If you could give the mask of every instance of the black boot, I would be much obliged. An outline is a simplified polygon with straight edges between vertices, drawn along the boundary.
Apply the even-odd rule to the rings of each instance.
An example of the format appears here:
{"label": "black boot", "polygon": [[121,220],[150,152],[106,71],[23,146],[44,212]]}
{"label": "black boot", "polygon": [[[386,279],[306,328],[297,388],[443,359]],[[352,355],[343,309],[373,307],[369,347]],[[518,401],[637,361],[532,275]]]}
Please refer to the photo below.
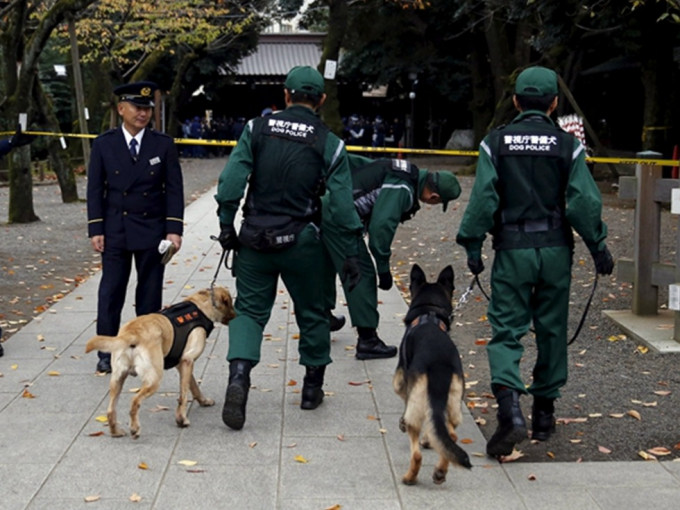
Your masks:
{"label": "black boot", "polygon": [[545,441],[549,439],[551,435],[555,430],[554,403],[554,399],[536,396],[533,403],[532,410],[532,434],[531,438],[540,441]]}
{"label": "black boot", "polygon": [[304,380],[302,392],[301,409],[306,410],[312,410],[317,408],[321,403],[324,396],[324,392],[322,388],[324,381],[325,370],[326,365],[314,367],[310,366],[306,366],[306,373]]}
{"label": "black boot", "polygon": [[250,374],[253,364],[250,360],[236,359],[230,362],[228,386],[226,392],[222,415],[223,422],[229,427],[235,430],[240,430],[244,426],[246,415],[246,406],[250,384]]}
{"label": "black boot", "polygon": [[112,372],[111,363],[111,354],[99,351],[98,352],[98,358],[99,358],[96,369],[97,372],[106,374]]}
{"label": "black boot", "polygon": [[329,319],[330,331],[333,332],[340,330],[346,324],[346,319],[344,315],[333,315],[332,311],[329,310],[328,312]]}
{"label": "black boot", "polygon": [[355,357],[360,360],[390,358],[396,356],[398,350],[396,346],[388,346],[378,337],[375,329],[371,328],[357,328],[359,333],[359,339],[358,337]]}
{"label": "black boot", "polygon": [[488,455],[494,457],[506,456],[512,453],[515,445],[527,438],[527,430],[525,421],[520,406],[520,393],[515,390],[503,387],[503,389],[494,389],[494,393],[498,404],[498,409],[497,413],[498,425],[496,430],[488,442],[486,450]]}

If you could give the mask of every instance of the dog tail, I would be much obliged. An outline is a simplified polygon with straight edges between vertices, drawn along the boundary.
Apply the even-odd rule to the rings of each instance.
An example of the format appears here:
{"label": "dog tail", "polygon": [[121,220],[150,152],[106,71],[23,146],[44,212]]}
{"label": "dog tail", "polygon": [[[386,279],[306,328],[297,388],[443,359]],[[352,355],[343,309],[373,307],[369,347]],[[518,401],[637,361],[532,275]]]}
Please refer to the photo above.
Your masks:
{"label": "dog tail", "polygon": [[[454,463],[471,470],[472,466],[468,454],[456,443],[450,435],[447,427],[446,412],[446,402],[448,398],[448,386],[447,384],[445,394],[435,389],[434,385],[429,384],[428,391],[431,405],[430,414],[431,427],[433,432],[430,439],[434,444],[435,450],[447,457],[450,462]],[[431,378],[428,382],[432,382]]]}
{"label": "dog tail", "polygon": [[117,345],[124,341],[118,337],[109,336],[101,335],[96,335],[86,342],[85,352],[88,353],[94,350],[105,352],[112,352]]}

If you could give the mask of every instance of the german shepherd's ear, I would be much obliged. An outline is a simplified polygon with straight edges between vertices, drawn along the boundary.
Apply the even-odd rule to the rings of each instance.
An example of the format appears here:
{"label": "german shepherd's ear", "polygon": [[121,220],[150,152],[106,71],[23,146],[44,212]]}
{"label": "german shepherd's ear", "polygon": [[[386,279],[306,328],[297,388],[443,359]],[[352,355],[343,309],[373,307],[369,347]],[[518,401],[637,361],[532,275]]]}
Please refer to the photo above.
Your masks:
{"label": "german shepherd's ear", "polygon": [[437,283],[441,285],[446,289],[449,294],[451,294],[455,288],[454,283],[454,272],[452,267],[453,266],[449,265],[443,269],[438,276]]}
{"label": "german shepherd's ear", "polygon": [[410,277],[410,283],[409,288],[411,297],[415,296],[420,288],[426,283],[426,276],[424,272],[418,264],[414,264],[411,270]]}

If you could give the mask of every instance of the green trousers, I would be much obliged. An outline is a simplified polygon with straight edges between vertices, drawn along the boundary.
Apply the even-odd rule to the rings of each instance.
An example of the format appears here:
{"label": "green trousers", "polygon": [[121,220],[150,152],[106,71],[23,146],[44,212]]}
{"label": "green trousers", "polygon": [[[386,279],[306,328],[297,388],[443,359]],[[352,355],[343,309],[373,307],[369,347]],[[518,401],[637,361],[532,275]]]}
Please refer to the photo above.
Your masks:
{"label": "green trousers", "polygon": [[288,249],[273,253],[263,253],[241,246],[235,264],[237,296],[235,302],[236,318],[229,323],[229,339],[228,360],[243,359],[259,362],[264,329],[269,319],[276,298],[279,276],[289,293],[294,307],[295,318],[300,331],[299,350],[301,364],[307,366],[327,365],[331,362],[329,320],[325,312],[322,281],[324,277],[324,253],[318,230],[312,223],[303,229],[296,244]]}
{"label": "green trousers", "polygon": [[[491,276],[492,295],[488,310],[488,317],[492,328],[493,336],[487,347],[492,384],[505,386],[521,392],[548,398],[559,398],[561,388],[567,382],[567,330],[572,257],[572,250],[568,247],[539,248],[503,250],[496,251]],[[533,380],[527,391],[521,376],[519,365],[524,351],[521,340],[528,331],[533,321],[538,355],[533,371]]]}
{"label": "green trousers", "polygon": [[[350,292],[343,282],[343,287],[352,326],[377,329],[379,322],[377,291],[377,280],[376,273],[372,258],[363,239],[358,238],[358,255],[361,273],[361,278],[357,286]],[[341,274],[344,261],[346,256],[341,245],[337,242],[338,234],[330,224],[322,223],[323,241],[326,259],[326,272],[324,282],[325,310],[334,310],[336,303],[336,275]]]}

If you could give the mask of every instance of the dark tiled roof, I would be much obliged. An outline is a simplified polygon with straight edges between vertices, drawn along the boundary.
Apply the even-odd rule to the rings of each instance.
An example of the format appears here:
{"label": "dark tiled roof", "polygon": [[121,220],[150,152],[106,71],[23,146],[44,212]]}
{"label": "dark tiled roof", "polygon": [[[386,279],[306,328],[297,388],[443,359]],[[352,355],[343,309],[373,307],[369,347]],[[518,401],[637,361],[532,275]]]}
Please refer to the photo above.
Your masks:
{"label": "dark tiled roof", "polygon": [[298,34],[294,35],[274,34],[270,34],[261,36],[257,49],[254,53],[244,58],[236,69],[236,76],[285,76],[292,67],[299,65],[306,65],[317,67],[321,59],[323,34]]}

